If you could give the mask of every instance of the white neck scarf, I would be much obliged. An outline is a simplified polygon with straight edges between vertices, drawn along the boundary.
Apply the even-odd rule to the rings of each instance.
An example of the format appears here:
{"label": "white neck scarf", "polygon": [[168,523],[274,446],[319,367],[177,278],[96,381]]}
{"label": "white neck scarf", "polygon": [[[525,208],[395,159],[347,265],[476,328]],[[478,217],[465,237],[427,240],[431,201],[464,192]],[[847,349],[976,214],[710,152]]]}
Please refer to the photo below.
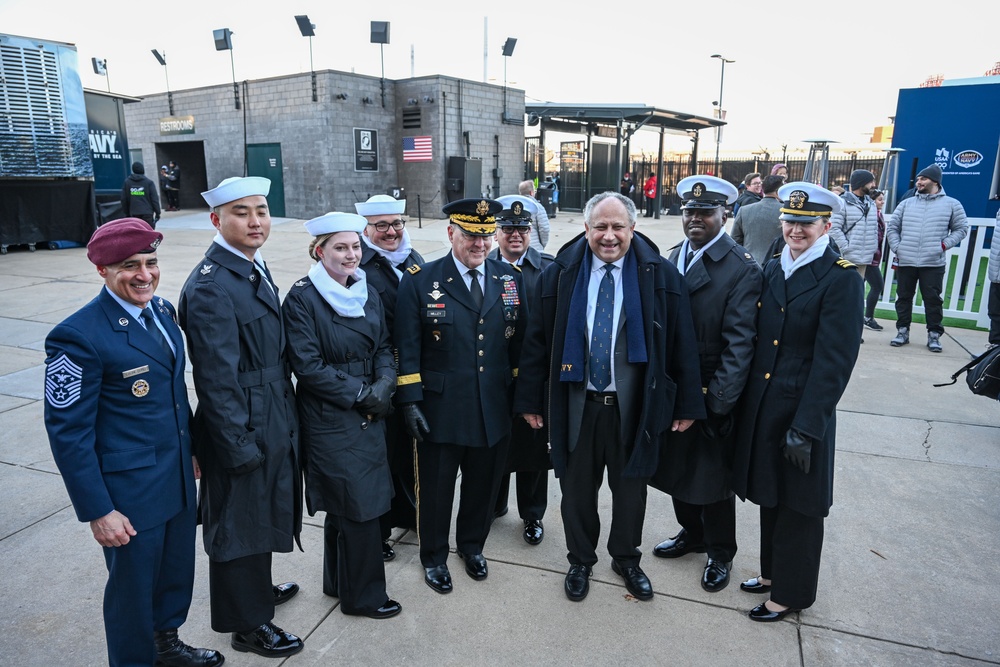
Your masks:
{"label": "white neck scarf", "polygon": [[394,271],[400,280],[402,276],[402,271],[395,267],[405,261],[412,251],[412,247],[408,231],[405,227],[402,231],[402,238],[399,247],[393,251],[388,251],[372,243],[366,235],[362,234],[361,237],[364,243],[389,261]]}
{"label": "white neck scarf", "polygon": [[780,259],[783,272],[786,280],[790,278],[793,273],[802,267],[814,261],[823,255],[830,242],[828,234],[824,234],[817,239],[810,247],[793,260],[791,256],[791,251],[787,245],[783,248]]}
{"label": "white neck scarf", "polygon": [[354,274],[355,282],[349,287],[344,287],[331,277],[321,262],[317,262],[309,271],[308,276],[322,298],[341,316],[355,318],[364,316],[364,309],[368,296],[367,284],[364,272],[359,267]]}

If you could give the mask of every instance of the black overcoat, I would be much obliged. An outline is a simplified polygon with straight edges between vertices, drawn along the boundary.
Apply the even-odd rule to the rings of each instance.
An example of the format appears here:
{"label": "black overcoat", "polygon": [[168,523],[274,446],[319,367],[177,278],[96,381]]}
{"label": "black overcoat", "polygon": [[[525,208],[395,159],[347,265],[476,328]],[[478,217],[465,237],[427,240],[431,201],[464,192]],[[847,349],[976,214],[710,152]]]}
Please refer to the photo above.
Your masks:
{"label": "black overcoat", "polygon": [[307,506],[310,515],[323,511],[358,522],[374,519],[388,511],[393,490],[386,453],[384,421],[371,422],[353,407],[364,384],[383,376],[396,379],[395,367],[381,305],[375,288],[368,284],[368,299],[364,307],[364,317],[342,317],[324,300],[307,276],[294,284],[283,303],[289,361],[297,379],[297,395]]}
{"label": "black overcoat", "polygon": [[[808,516],[826,517],[832,504],[837,405],[849,381],[859,351],[863,316],[863,283],[854,265],[842,259],[829,247],[821,257],[796,271],[786,282],[779,259],[766,263],[758,321],[757,345],[749,377],[740,404],[733,476],[734,490],[740,498],[767,507],[783,505]],[[803,473],[784,458],[782,451],[785,434],[792,426],[813,439],[809,474]]]}
{"label": "black overcoat", "polygon": [[[655,472],[659,456],[659,438],[677,419],[703,419],[705,414],[698,371],[697,350],[687,290],[677,270],[662,257],[654,245],[639,233],[634,233],[629,252],[635,252],[648,361],[642,379],[642,400],[634,404],[618,406],[622,414],[623,440],[631,449],[623,475],[630,477],[649,477]],[[542,274],[531,300],[532,312],[520,361],[521,369],[515,394],[514,409],[517,414],[542,414],[548,423],[553,466],[557,477],[564,475],[570,448],[570,433],[579,431],[579,422],[571,426],[570,391],[581,391],[581,387],[558,381],[571,299],[579,271],[587,253],[587,239],[581,235],[565,246]]]}
{"label": "black overcoat", "polygon": [[[688,288],[699,352],[701,379],[707,410],[722,415],[731,415],[747,379],[753,355],[757,313],[762,281],[760,267],[747,250],[725,234],[703,252],[702,256],[684,275]],[[707,438],[700,423],[682,433],[668,431],[663,438],[659,467],[650,484],[679,500],[694,504],[705,505],[732,497],[731,470],[735,430],[721,438]],[[676,266],[681,248],[680,244],[668,254],[668,260]]]}
{"label": "black overcoat", "polygon": [[[298,461],[299,437],[294,394],[285,353],[285,335],[278,301],[253,263],[214,243],[184,284],[178,306],[179,323],[186,333],[198,403],[192,428],[194,443],[203,474],[200,487],[201,516],[206,551],[212,560],[223,562],[254,554],[291,551],[301,529],[301,478]],[[261,467],[247,474],[233,474],[228,471],[256,458],[259,452],[265,455]]]}

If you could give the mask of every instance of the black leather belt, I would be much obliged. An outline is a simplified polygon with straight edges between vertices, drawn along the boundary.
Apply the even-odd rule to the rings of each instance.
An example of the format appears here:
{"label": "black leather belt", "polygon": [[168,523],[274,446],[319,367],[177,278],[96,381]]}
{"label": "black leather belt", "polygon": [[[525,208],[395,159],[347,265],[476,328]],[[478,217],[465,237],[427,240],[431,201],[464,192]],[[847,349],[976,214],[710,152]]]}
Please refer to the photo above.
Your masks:
{"label": "black leather belt", "polygon": [[587,391],[586,396],[587,400],[599,403],[609,407],[617,404],[617,394],[614,392],[603,392]]}
{"label": "black leather belt", "polygon": [[373,368],[373,359],[365,359],[361,360],[339,363],[330,363],[329,366],[334,369],[342,371],[353,376],[369,376]]}

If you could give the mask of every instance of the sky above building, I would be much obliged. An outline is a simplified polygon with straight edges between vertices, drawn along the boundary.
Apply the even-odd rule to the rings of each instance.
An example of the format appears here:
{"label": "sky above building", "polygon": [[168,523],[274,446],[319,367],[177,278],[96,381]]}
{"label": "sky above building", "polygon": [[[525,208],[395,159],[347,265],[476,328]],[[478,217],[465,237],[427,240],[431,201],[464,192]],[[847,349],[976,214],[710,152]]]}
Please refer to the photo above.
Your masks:
{"label": "sky above building", "polygon": [[[710,3],[626,3],[385,1],[372,3],[298,1],[260,4],[225,0],[173,0],[163,3],[0,0],[0,32],[76,44],[83,86],[135,96],[165,91],[165,72],[150,51],[165,53],[171,91],[228,83],[234,79],[229,52],[215,51],[212,30],[231,29],[236,80],[256,79],[310,71],[309,39],[301,36],[293,16],[305,13],[317,27],[312,42],[313,68],[381,75],[380,46],[370,43],[370,21],[389,21],[391,42],[383,47],[385,77],[395,79],[438,74],[503,85],[505,75],[509,86],[523,90],[528,102],[631,103],[709,116],[720,95],[721,62],[713,53],[734,61],[725,67],[723,102],[729,124],[723,135],[722,149],[779,153],[804,147],[804,140],[822,138],[852,145],[867,143],[873,130],[894,115],[899,88],[915,88],[933,74],[956,80],[981,76],[1000,59],[990,5],[963,0],[924,4],[895,0],[853,5],[804,2],[778,4],[769,14],[765,4],[720,0]],[[109,79],[92,73],[92,58],[106,59]],[[518,40],[512,57],[503,58],[500,51],[508,36]],[[655,134],[644,132],[639,146],[655,147]],[[714,137],[703,137],[703,151],[714,142]]]}

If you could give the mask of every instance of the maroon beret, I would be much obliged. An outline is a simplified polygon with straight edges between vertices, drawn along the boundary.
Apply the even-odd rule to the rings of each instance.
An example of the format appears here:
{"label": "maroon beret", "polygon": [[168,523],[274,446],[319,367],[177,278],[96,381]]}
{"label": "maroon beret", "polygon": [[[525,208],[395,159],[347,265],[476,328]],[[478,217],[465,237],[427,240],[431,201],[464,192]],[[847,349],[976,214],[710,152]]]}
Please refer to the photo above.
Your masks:
{"label": "maroon beret", "polygon": [[148,253],[156,250],[163,238],[162,234],[153,230],[151,226],[143,220],[135,218],[124,218],[109,222],[99,227],[87,244],[87,256],[92,263],[99,266],[105,266],[118,263],[138,253]]}

